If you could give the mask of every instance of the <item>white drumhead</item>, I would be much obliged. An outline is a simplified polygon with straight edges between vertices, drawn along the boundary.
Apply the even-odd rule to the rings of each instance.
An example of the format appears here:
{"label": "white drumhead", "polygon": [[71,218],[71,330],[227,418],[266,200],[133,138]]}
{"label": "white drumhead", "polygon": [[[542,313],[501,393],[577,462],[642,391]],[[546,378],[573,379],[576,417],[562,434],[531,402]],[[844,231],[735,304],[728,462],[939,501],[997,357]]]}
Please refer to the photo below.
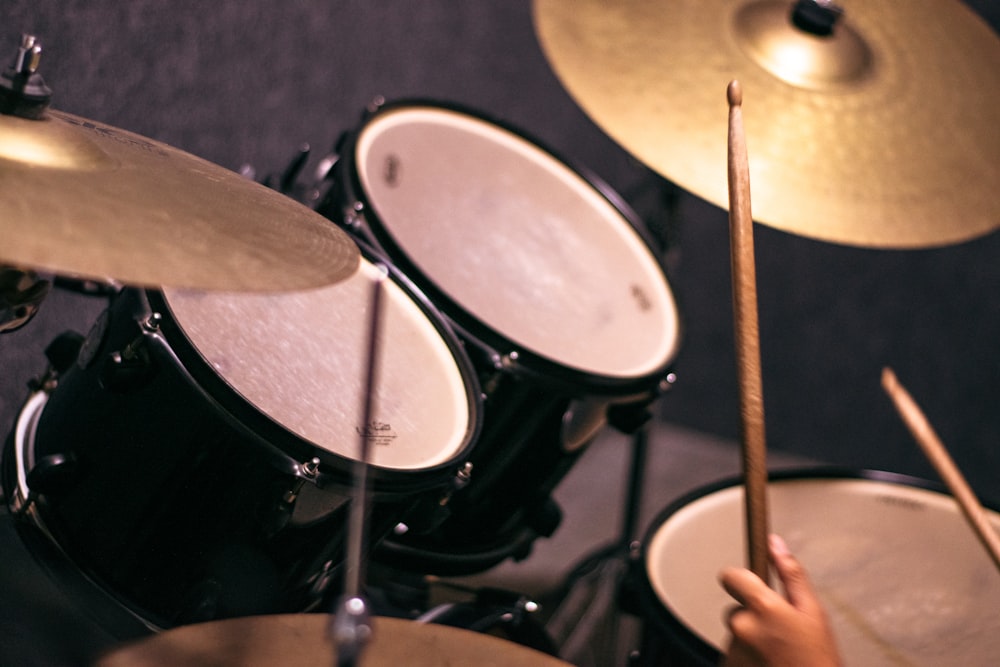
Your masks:
{"label": "white drumhead", "polygon": [[[362,258],[358,272],[346,281],[316,290],[269,294],[201,292],[171,289],[164,292],[170,309],[185,335],[220,377],[254,407],[297,436],[341,457],[359,460],[359,428],[363,430],[371,288],[381,269]],[[367,430],[376,443],[370,450],[374,466],[414,471],[448,462],[463,448],[472,429],[466,383],[449,346],[425,314],[395,281],[383,281],[379,379],[374,397],[373,422]]]}
{"label": "white drumhead", "polygon": [[[770,484],[769,498],[773,531],[782,535],[807,569],[830,616],[846,666],[949,665],[993,665],[1000,654],[1000,576],[951,497],[917,488],[866,479],[787,479]],[[745,563],[742,487],[736,486],[703,496],[673,514],[654,532],[648,544],[646,572],[653,589],[669,612],[704,640],[721,650],[729,642],[723,614],[735,603],[716,581],[722,567]],[[989,512],[991,522],[1000,531],[1000,514]]]}
{"label": "white drumhead", "polygon": [[380,222],[426,278],[469,313],[518,346],[560,364],[587,372],[616,378],[641,376],[656,371],[672,358],[679,339],[675,300],[654,257],[624,217],[579,175],[530,142],[493,124],[456,112],[430,107],[403,107],[378,114],[360,133],[356,154],[359,179]]}

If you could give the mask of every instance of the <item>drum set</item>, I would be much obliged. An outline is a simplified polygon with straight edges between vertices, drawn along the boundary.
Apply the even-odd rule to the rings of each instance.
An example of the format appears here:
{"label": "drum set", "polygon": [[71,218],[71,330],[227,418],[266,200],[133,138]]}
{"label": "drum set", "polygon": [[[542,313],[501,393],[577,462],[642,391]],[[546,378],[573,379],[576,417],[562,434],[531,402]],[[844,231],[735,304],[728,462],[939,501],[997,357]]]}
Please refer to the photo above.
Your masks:
{"label": "drum set", "polygon": [[[680,312],[661,261],[637,214],[600,177],[571,165],[530,135],[476,110],[432,100],[377,100],[342,138],[303,199],[275,190],[148,138],[49,108],[39,41],[26,35],[0,86],[0,198],[10,213],[0,223],[0,332],[29,325],[57,275],[108,284],[108,306],[85,336],[61,336],[9,431],[2,463],[4,496],[20,536],[40,559],[63,562],[61,581],[121,639],[154,635],[101,656],[101,665],[205,664],[564,664],[554,644],[499,639],[470,622],[445,625],[383,603],[377,587],[405,580],[481,573],[509,559],[527,559],[536,540],[553,535],[561,516],[552,494],[596,436],[609,426],[635,438],[638,452],[653,405],[670,387],[682,337]],[[917,481],[886,474],[809,471],[770,480],[773,519],[825,592],[849,664],[977,664],[1000,651],[996,622],[1000,583],[972,547],[944,550],[973,539],[946,495]],[[651,71],[614,45],[645,38],[643,31],[712,29],[696,17],[734,14],[719,2],[666,5],[536,0],[535,26],[557,73],[585,109],[619,142],[664,175],[718,203],[726,172],[712,148],[727,136],[714,118],[692,133],[690,120],[660,113],[677,82],[619,87],[621,73]],[[625,550],[646,631],[634,664],[716,664],[724,647],[724,593],[714,582],[721,566],[741,562],[741,480],[727,480],[674,503],[653,522],[637,550]],[[895,63],[878,6],[831,16],[826,2],[783,3],[750,1],[735,12],[727,48],[753,72],[746,77],[795,114],[854,88],[882,101],[890,93],[873,82]],[[879,247],[927,247],[972,238],[997,228],[995,178],[958,179],[963,215],[920,214],[922,198],[887,188],[855,193],[866,215],[888,218],[883,226],[860,225],[836,188],[799,183],[802,168],[785,159],[763,178],[757,219],[816,238]],[[940,13],[961,26],[972,53],[997,54],[996,38],[960,9],[927,8],[906,11]],[[787,126],[757,124],[755,148],[781,152]],[[791,67],[768,56],[782,44],[807,49],[814,68]],[[845,128],[804,117],[790,133],[830,132],[852,142]],[[803,223],[801,200],[829,196]],[[720,100],[729,77],[704,74]],[[361,607],[346,633],[341,613],[356,600]],[[658,37],[665,59],[686,42]],[[899,54],[934,58],[933,48]],[[942,550],[928,555],[926,532]],[[995,154],[981,160],[997,176]],[[344,602],[345,589],[365,592]]]}

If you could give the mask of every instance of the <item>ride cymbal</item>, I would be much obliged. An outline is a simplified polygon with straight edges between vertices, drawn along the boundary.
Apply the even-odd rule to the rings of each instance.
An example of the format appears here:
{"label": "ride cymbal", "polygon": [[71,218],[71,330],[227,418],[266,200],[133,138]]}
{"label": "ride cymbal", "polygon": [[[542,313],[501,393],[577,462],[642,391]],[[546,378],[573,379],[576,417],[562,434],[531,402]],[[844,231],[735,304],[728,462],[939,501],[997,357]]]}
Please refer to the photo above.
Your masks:
{"label": "ride cymbal", "polygon": [[[192,667],[254,667],[336,665],[334,647],[325,632],[330,616],[317,614],[290,615],[230,619],[182,627],[122,647],[99,659],[96,667],[162,667],[177,665]],[[411,667],[442,667],[446,665],[475,665],[479,667],[569,667],[567,663],[545,654],[499,638],[449,626],[428,624],[387,617],[378,617],[373,620],[373,635],[359,662],[360,667],[407,665]]]}
{"label": "ride cymbal", "polygon": [[136,286],[164,286],[246,291],[280,291],[325,286],[346,278],[358,268],[360,254],[356,245],[345,233],[314,211],[279,193],[200,158],[142,136],[50,109],[41,121],[10,115],[0,117],[0,263],[97,280],[111,279]]}
{"label": "ride cymbal", "polygon": [[727,207],[726,86],[733,78],[741,81],[755,220],[788,232],[835,243],[882,248],[932,247],[969,240],[1000,227],[1000,115],[1000,40],[982,20],[961,3],[932,0],[843,1],[843,14],[826,37],[791,22],[793,2],[768,0],[535,0],[533,10],[539,41],[556,74],[576,101],[614,140],[661,175],[718,206]]}

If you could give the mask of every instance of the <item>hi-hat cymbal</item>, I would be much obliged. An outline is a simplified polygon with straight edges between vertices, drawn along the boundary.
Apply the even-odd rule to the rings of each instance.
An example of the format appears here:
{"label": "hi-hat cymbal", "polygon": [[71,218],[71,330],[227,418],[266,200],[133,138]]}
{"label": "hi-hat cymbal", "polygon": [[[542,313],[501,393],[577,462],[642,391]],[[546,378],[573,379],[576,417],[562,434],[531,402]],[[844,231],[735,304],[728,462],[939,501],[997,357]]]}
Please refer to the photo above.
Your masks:
{"label": "hi-hat cymbal", "polygon": [[[336,664],[334,648],[326,636],[327,615],[303,614],[238,618],[180,627],[117,649],[98,661],[97,667],[162,667],[180,665],[191,667],[236,667],[311,666]],[[537,651],[495,637],[448,626],[417,623],[395,618],[379,617],[374,619],[373,638],[363,651],[360,667],[407,665],[411,667],[438,667],[446,665],[474,665],[481,667],[569,667],[567,663]]]}
{"label": "hi-hat cymbal", "polygon": [[844,12],[831,34],[823,38],[792,25],[790,0],[534,0],[534,19],[541,46],[560,80],[590,117],[624,148],[666,178],[717,205],[727,207],[727,83],[734,79],[741,81],[754,219],[782,230],[830,242],[881,248],[931,247],[969,240],[1000,227],[1000,40],[983,21],[961,3],[936,0],[841,1]]}
{"label": "hi-hat cymbal", "polygon": [[0,114],[0,263],[95,280],[110,279],[139,286],[165,286],[231,290],[278,291],[331,285],[356,271],[360,255],[356,244],[340,229],[304,205],[208,161],[145,137],[51,109],[43,120],[32,120]]}

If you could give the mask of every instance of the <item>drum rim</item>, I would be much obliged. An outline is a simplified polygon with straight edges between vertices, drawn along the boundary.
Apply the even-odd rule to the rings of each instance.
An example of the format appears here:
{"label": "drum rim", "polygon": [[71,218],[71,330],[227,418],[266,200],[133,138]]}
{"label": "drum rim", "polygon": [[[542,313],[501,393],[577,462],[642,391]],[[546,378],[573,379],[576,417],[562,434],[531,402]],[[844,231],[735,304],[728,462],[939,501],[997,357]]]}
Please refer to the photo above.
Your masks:
{"label": "drum rim", "polygon": [[[646,618],[652,618],[654,625],[669,633],[667,638],[673,650],[683,652],[688,659],[695,659],[707,665],[717,663],[721,654],[718,649],[701,638],[663,603],[652,586],[646,565],[650,560],[649,546],[656,532],[675,514],[694,502],[743,483],[743,476],[733,475],[704,485],[690,491],[672,501],[654,517],[643,535],[639,558],[640,563],[639,590],[640,607]],[[946,487],[938,482],[906,474],[874,469],[861,469],[830,465],[820,465],[801,468],[793,468],[770,471],[767,478],[772,482],[810,480],[836,480],[880,482],[948,495]],[[999,511],[1000,505],[983,503],[986,508]]]}
{"label": "drum rim", "polygon": [[[458,103],[415,97],[387,101],[369,109],[358,126],[345,135],[337,166],[344,201],[334,202],[333,208],[338,214],[349,204],[364,218],[366,235],[385,257],[408,275],[431,300],[460,333],[494,361],[496,366],[527,375],[538,381],[555,383],[576,392],[610,395],[626,395],[656,393],[659,385],[669,373],[683,344],[684,329],[677,297],[671,284],[666,266],[654,250],[654,241],[643,220],[613,188],[593,171],[568,160],[536,137],[516,126],[486,113]],[[426,109],[453,113],[494,127],[532,145],[558,162],[578,177],[612,207],[639,242],[663,277],[673,307],[676,335],[668,354],[653,371],[635,376],[621,377],[599,374],[566,365],[524,347],[497,331],[448,295],[421,271],[383,223],[361,181],[357,166],[357,147],[362,134],[371,124],[384,115],[410,109]],[[517,353],[511,363],[511,353]]]}
{"label": "drum rim", "polygon": [[[179,370],[186,374],[194,387],[217,406],[221,417],[289,460],[297,472],[303,462],[319,457],[321,464],[317,485],[322,486],[330,482],[350,486],[355,461],[332,452],[296,433],[256,406],[227,383],[225,378],[216,372],[197,346],[188,338],[163,292],[155,289],[145,289],[140,291],[150,309],[165,314],[160,326],[167,351],[176,357]],[[363,257],[371,263],[385,265],[389,277],[419,309],[444,342],[461,376],[465,389],[468,421],[462,444],[449,459],[433,466],[417,469],[401,469],[375,465],[369,465],[369,474],[375,490],[389,490],[405,494],[438,486],[449,478],[469,456],[480,435],[483,423],[483,394],[473,365],[452,327],[423,292],[396,268],[384,262],[382,257],[364,244],[359,244]]]}

